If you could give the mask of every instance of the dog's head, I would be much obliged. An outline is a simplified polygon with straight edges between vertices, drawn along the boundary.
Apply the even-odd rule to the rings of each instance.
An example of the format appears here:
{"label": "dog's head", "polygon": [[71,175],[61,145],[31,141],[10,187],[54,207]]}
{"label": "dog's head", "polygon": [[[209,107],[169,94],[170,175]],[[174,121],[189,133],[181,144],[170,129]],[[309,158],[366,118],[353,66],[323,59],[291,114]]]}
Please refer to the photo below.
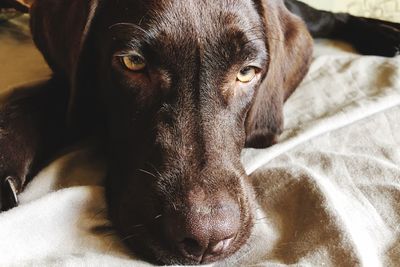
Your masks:
{"label": "dog's head", "polygon": [[110,166],[106,187],[111,219],[126,244],[143,256],[160,263],[188,264],[214,262],[233,254],[247,241],[252,229],[254,195],[240,160],[240,152],[245,145],[261,147],[271,143],[282,127],[282,106],[286,93],[276,86],[284,83],[283,64],[285,52],[283,39],[291,34],[284,31],[284,7],[280,4],[269,4],[265,1],[233,0],[194,1],[190,0],[102,1],[101,5],[96,1],[42,1],[34,3],[32,25],[35,41],[58,76],[63,76],[72,84],[69,119],[75,126],[84,127],[92,118],[102,116],[106,124]]}

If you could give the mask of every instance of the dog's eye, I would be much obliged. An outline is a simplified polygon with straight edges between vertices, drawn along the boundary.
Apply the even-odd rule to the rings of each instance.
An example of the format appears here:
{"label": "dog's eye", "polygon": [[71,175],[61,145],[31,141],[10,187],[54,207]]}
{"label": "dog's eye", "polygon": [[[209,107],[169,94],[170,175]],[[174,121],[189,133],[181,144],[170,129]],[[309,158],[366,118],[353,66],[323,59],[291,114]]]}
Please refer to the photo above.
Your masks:
{"label": "dog's eye", "polygon": [[245,83],[251,82],[255,77],[257,73],[257,71],[256,67],[248,66],[243,68],[238,72],[237,78],[240,82]]}
{"label": "dog's eye", "polygon": [[139,71],[143,70],[146,66],[145,60],[140,56],[138,55],[132,55],[128,56],[125,56],[121,57],[122,64],[129,70],[134,71]]}

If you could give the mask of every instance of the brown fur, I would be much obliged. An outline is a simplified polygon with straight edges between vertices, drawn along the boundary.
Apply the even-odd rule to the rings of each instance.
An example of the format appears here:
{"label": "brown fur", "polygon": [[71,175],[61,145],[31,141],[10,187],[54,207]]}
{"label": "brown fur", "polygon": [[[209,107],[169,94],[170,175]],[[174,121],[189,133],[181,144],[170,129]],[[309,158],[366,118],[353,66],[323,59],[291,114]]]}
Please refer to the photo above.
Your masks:
{"label": "brown fur", "polygon": [[[80,138],[92,135],[99,137],[105,147],[110,167],[106,181],[106,196],[113,225],[128,247],[149,261],[165,264],[191,264],[215,262],[232,255],[247,242],[254,225],[255,196],[249,179],[240,161],[241,150],[245,147],[265,147],[275,143],[283,128],[283,103],[292,93],[306,74],[311,60],[312,40],[303,22],[287,10],[283,1],[267,0],[103,0],[36,0],[31,8],[31,25],[34,41],[54,72],[54,77],[45,83],[23,91],[16,91],[0,109],[0,211],[13,207],[13,189],[9,181],[15,182],[17,191],[21,191],[26,183],[56,152]],[[284,2],[300,14],[308,14],[311,19],[319,18],[313,31],[316,35],[327,29],[335,36],[345,22],[358,35],[357,27],[381,25],[381,22],[367,22],[348,15],[319,12],[294,0]],[[397,52],[396,32],[386,26],[372,28],[387,37],[377,51],[385,55]],[[121,56],[134,53],[142,55],[148,65],[144,70],[133,72],[122,65]],[[246,66],[255,66],[257,70],[255,79],[248,83],[239,83],[237,73]],[[365,51],[373,50],[372,42],[364,42]],[[344,36],[353,36],[349,30]]]}
{"label": "brown fur", "polygon": [[[162,229],[178,218],[192,217],[191,223],[185,223],[188,237],[200,244],[203,236],[191,237],[196,227],[214,219],[198,219],[191,211],[196,204],[192,201],[183,201],[195,190],[201,190],[211,201],[208,205],[222,205],[216,203],[229,202],[240,210],[240,222],[234,223],[225,212],[215,210],[222,221],[228,220],[231,226],[238,224],[238,229],[225,232],[237,231],[235,240],[226,252],[202,257],[201,262],[214,261],[236,251],[246,240],[250,233],[253,218],[251,188],[240,162],[240,151],[244,146],[263,147],[273,144],[283,128],[282,105],[307,72],[312,48],[311,39],[301,19],[294,17],[280,1],[258,1],[253,4],[247,1],[234,1],[210,2],[205,5],[188,1],[184,5],[176,1],[146,2],[132,7],[128,4],[106,2],[99,7],[97,1],[62,1],[58,2],[42,0],[32,6],[32,26],[34,38],[53,70],[67,78],[71,87],[70,105],[68,117],[76,120],[71,125],[84,125],[88,122],[76,123],[88,108],[90,95],[100,95],[100,100],[96,104],[102,112],[109,114],[106,124],[111,162],[110,176],[107,185],[112,220],[123,236],[131,234],[129,225],[146,222],[150,226],[142,233],[144,242],[130,244],[144,255],[152,257],[154,252],[166,262],[176,262],[188,263],[199,260],[175,250],[175,245],[165,234]],[[142,75],[131,76],[119,68],[119,62],[113,61],[111,76],[106,77],[110,67],[106,60],[108,50],[112,49],[113,44],[99,40],[111,38],[118,45],[130,40],[138,31],[148,37],[147,30],[163,37],[150,45],[165,57],[174,55],[161,65],[171,64],[173,69],[166,67],[168,74],[154,69],[148,73],[152,84]],[[237,71],[231,71],[233,65],[243,61],[233,58],[244,52],[242,38],[251,38],[254,48],[263,53],[260,80],[249,88],[243,88],[234,82]],[[143,169],[154,177],[151,183],[144,182],[146,173],[138,173],[137,169]],[[221,19],[224,25],[214,25],[221,14],[211,9],[227,12]],[[147,202],[145,210],[138,204],[126,207],[125,202],[138,203]],[[152,219],[161,213],[166,218],[155,224]],[[149,199],[149,192],[154,192],[159,200]],[[247,10],[245,15],[234,14],[238,10]],[[96,61],[96,70],[91,69],[91,61]],[[147,150],[152,151],[139,156],[137,152]],[[131,120],[135,121],[132,127],[126,123]],[[184,16],[186,20],[180,20],[176,15]],[[128,118],[135,113],[140,117]],[[224,195],[223,200],[214,196]],[[101,84],[96,83],[102,77]],[[131,95],[132,90],[138,92]]]}
{"label": "brown fur", "polygon": [[[240,153],[243,146],[264,147],[273,143],[283,126],[282,109],[283,103],[305,75],[310,61],[311,39],[302,21],[291,15],[281,2],[267,1],[230,0],[205,2],[167,0],[163,1],[85,1],[77,0],[63,1],[39,0],[31,6],[31,26],[34,40],[55,74],[55,79],[69,86],[68,108],[65,112],[65,125],[73,136],[101,131],[107,146],[110,164],[106,187],[111,221],[122,236],[139,235],[141,242],[126,240],[127,245],[144,257],[165,263],[202,263],[215,261],[232,254],[244,244],[251,233],[255,201],[251,186],[240,162]],[[128,72],[121,67],[118,55],[137,46],[137,42],[144,42],[149,68],[145,74]],[[256,83],[241,84],[236,81],[236,74],[249,59],[260,65]],[[225,243],[229,245],[218,253],[207,250]],[[146,225],[142,228],[132,229],[132,225]],[[28,147],[33,151],[38,147]]]}

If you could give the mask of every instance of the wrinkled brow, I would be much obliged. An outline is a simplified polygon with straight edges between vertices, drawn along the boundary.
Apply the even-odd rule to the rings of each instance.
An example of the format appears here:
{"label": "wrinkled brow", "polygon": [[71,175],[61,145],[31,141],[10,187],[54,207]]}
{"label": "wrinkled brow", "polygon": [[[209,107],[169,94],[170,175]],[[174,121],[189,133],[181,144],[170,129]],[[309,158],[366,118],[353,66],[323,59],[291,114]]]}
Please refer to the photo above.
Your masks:
{"label": "wrinkled brow", "polygon": [[235,27],[230,27],[225,30],[224,31],[221,39],[222,43],[217,45],[217,47],[222,46],[231,51],[231,55],[233,55],[241,61],[258,61],[260,65],[264,63],[268,58],[267,48],[266,43],[265,37],[262,32],[252,31],[248,31]]}
{"label": "wrinkled brow", "polygon": [[240,50],[240,54],[241,53],[248,56],[247,60],[258,60],[260,64],[264,63],[268,58],[268,54],[267,49],[265,43],[261,40],[250,40],[245,43],[242,46]]}

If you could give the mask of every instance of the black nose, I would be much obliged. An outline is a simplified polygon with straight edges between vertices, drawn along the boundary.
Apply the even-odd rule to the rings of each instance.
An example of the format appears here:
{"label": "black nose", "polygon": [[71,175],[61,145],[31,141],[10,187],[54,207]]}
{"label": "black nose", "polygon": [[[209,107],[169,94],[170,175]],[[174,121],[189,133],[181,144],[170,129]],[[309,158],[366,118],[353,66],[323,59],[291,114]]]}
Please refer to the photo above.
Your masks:
{"label": "black nose", "polygon": [[181,211],[169,212],[165,217],[166,234],[168,239],[183,257],[195,263],[207,263],[226,256],[230,251],[240,228],[240,212],[239,205],[230,197],[225,194],[219,194],[210,198],[203,194],[188,197],[188,200]]}

